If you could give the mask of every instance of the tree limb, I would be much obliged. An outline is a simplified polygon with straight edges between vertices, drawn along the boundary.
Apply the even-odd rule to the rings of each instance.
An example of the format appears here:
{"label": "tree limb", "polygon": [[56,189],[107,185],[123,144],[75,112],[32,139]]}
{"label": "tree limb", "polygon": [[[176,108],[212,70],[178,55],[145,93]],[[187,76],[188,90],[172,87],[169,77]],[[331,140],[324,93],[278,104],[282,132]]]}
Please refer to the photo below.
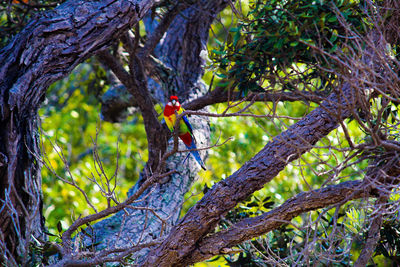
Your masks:
{"label": "tree limb", "polygon": [[216,255],[223,254],[224,248],[230,248],[252,238],[259,236],[279,227],[289,222],[295,217],[302,213],[346,202],[351,200],[370,196],[372,188],[361,179],[356,181],[349,181],[319,189],[307,192],[303,192],[288,200],[278,207],[262,215],[255,217],[247,218],[231,226],[230,228],[205,237],[204,239],[200,240],[196,247],[183,261],[182,266],[186,266],[209,258]]}
{"label": "tree limb", "polygon": [[169,136],[168,131],[161,124],[158,119],[147,84],[147,79],[144,73],[143,65],[141,64],[141,60],[135,55],[131,53],[130,68],[130,72],[127,72],[117,58],[112,55],[109,51],[102,51],[98,53],[98,57],[101,62],[110,68],[127,89],[133,96],[142,114],[148,142],[149,160],[147,174],[148,174],[157,169],[160,157],[166,150],[167,139]]}
{"label": "tree limb", "polygon": [[184,105],[184,108],[188,110],[198,110],[210,105],[221,103],[224,103],[232,101],[238,101],[247,99],[255,101],[269,102],[290,101],[307,101],[319,103],[322,102],[325,97],[319,96],[315,93],[295,91],[294,92],[276,91],[273,90],[262,93],[251,93],[247,96],[243,96],[240,92],[235,92],[232,90],[221,88],[216,88],[205,95],[194,100]]}

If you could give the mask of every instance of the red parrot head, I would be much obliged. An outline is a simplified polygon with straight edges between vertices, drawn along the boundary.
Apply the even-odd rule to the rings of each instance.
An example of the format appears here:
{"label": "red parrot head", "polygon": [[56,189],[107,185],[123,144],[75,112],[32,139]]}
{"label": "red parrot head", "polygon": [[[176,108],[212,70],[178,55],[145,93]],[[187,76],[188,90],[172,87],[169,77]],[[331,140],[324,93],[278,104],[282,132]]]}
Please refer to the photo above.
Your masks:
{"label": "red parrot head", "polygon": [[173,95],[171,97],[170,95],[170,100],[173,106],[179,106],[178,97]]}

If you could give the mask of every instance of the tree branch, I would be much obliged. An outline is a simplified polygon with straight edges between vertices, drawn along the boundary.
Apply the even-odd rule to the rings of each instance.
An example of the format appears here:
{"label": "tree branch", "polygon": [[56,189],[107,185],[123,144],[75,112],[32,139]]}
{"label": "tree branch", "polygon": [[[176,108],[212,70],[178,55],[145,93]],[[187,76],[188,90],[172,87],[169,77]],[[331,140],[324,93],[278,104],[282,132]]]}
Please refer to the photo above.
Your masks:
{"label": "tree branch", "polygon": [[152,98],[148,89],[146,76],[143,71],[143,67],[139,58],[135,55],[131,55],[130,73],[127,72],[117,58],[112,55],[109,51],[100,51],[98,55],[99,60],[110,68],[127,89],[133,96],[137,105],[140,109],[143,117],[148,142],[149,160],[148,165],[149,169],[149,173],[157,168],[160,156],[165,152],[167,143],[168,133],[160,123],[152,101]]}
{"label": "tree branch", "polygon": [[121,62],[119,62],[117,58],[111,54],[108,50],[104,50],[97,53],[97,57],[99,61],[110,69],[125,87],[129,87],[133,86],[131,77],[128,71],[126,71]]}
{"label": "tree branch", "polygon": [[249,99],[256,101],[268,102],[291,101],[307,101],[319,103],[323,101],[325,98],[314,93],[297,91],[293,92],[277,91],[272,90],[264,93],[251,93],[247,96],[243,96],[240,92],[236,92],[223,88],[217,88],[212,91],[210,91],[205,95],[194,100],[184,105],[184,108],[188,110],[198,110],[210,105],[221,103],[225,103],[231,101],[238,101],[242,100]]}
{"label": "tree branch", "polygon": [[245,219],[233,225],[228,229],[218,232],[199,241],[196,247],[184,260],[182,265],[185,266],[204,260],[216,255],[223,254],[226,248],[230,248],[252,238],[259,236],[290,222],[295,217],[302,213],[346,202],[355,199],[371,196],[372,187],[361,180],[350,181],[307,192],[303,192],[288,200],[280,206],[260,216]]}
{"label": "tree branch", "polygon": [[386,196],[382,196],[377,199],[375,205],[376,209],[375,210],[375,215],[371,221],[366,240],[365,245],[360,254],[357,260],[354,265],[356,267],[362,267],[367,266],[368,262],[372,256],[375,250],[376,246],[379,241],[380,237],[380,231],[382,224],[384,214],[381,210],[383,205],[387,201],[388,197]]}
{"label": "tree branch", "polygon": [[134,97],[141,111],[143,117],[148,143],[149,160],[147,163],[147,167],[150,173],[158,169],[160,156],[164,154],[167,148],[167,141],[170,133],[163,126],[158,119],[157,113],[152,102],[152,98],[148,89],[147,82],[147,78],[144,72],[144,68],[139,58],[135,55],[130,55],[133,59],[130,60],[130,72],[134,86],[127,88]]}

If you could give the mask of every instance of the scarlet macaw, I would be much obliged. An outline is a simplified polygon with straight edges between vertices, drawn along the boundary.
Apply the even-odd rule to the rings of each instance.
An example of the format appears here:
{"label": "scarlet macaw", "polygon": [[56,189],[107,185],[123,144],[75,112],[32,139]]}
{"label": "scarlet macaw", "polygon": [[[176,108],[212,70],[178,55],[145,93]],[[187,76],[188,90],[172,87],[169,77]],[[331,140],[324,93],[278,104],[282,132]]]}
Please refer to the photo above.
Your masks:
{"label": "scarlet macaw", "polygon": [[[185,110],[181,106],[178,100],[178,96],[171,96],[169,101],[165,107],[164,112],[164,117],[167,125],[169,129],[173,132],[176,121],[176,114],[179,115]],[[179,128],[178,135],[180,139],[181,139],[188,149],[196,149],[195,139],[193,133],[193,129],[186,116],[183,116],[179,124]],[[206,168],[197,150],[190,151],[190,152],[202,168],[206,171]]]}

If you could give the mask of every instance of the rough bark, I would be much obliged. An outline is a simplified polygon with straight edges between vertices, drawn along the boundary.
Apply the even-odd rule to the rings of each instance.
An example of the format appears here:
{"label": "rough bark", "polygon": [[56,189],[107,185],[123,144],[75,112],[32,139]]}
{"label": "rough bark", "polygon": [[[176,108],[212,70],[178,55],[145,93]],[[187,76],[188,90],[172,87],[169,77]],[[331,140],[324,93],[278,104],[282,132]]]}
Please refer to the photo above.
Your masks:
{"label": "rough bark", "polygon": [[[1,247],[2,255],[18,258],[18,255],[27,260],[25,248],[29,239],[31,229],[38,238],[44,239],[41,233],[42,226],[41,219],[41,187],[40,166],[34,155],[40,155],[37,133],[37,112],[44,97],[46,90],[51,83],[67,75],[73,68],[99,50],[107,46],[142,17],[152,5],[154,1],[105,0],[107,1],[68,1],[53,10],[33,19],[0,53],[0,178],[1,184],[0,197],[2,201],[0,218],[2,238],[6,245]],[[13,255],[6,255],[3,250],[7,250]],[[24,261],[19,257],[20,262]]]}
{"label": "rough bark", "polygon": [[278,207],[262,215],[255,217],[245,219],[233,225],[226,230],[221,231],[209,236],[207,236],[198,242],[198,246],[182,261],[181,265],[184,266],[210,258],[216,255],[228,253],[230,248],[252,238],[260,236],[289,222],[295,217],[302,213],[347,202],[351,200],[370,196],[373,189],[361,180],[357,181],[353,181],[345,182],[320,189],[301,193],[287,201]]}

